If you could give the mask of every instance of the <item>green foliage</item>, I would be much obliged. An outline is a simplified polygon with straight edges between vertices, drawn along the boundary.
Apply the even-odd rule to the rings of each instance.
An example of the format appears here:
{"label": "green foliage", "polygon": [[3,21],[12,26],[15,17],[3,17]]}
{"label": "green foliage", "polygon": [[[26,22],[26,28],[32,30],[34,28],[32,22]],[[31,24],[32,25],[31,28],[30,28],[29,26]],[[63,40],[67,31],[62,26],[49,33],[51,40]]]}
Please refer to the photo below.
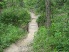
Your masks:
{"label": "green foliage", "polygon": [[0,3],[0,8],[3,8],[3,4],[5,3],[1,2]]}
{"label": "green foliage", "polygon": [[[34,43],[33,48],[34,46],[34,52],[51,52],[62,51],[66,52],[67,51],[68,52],[69,51],[68,47],[69,49],[69,38],[67,38],[67,36],[63,34],[61,34],[63,33],[59,31],[55,32],[54,33],[54,37],[53,35],[49,36],[48,34],[48,30],[44,27],[40,27],[40,28],[36,36],[35,37]],[[54,30],[53,28],[52,30]]]}
{"label": "green foliage", "polygon": [[[19,39],[25,36],[26,36],[27,30],[26,28],[25,30],[25,26],[27,26],[30,21],[30,15],[28,11],[24,8],[20,7],[22,8],[16,7],[12,7],[14,6],[3,9],[1,13],[0,14],[0,52],[3,52],[3,48],[4,49],[9,46],[10,46],[10,44],[14,43]],[[4,5],[3,4],[3,6],[4,6]]]}
{"label": "green foliage", "polygon": [[42,13],[46,11],[45,8],[46,10],[45,1],[46,0],[37,0],[36,4],[37,4],[35,8],[37,11],[37,12],[41,13],[40,12]]}
{"label": "green foliage", "polygon": [[46,19],[45,20],[46,17],[44,12],[43,14],[40,14],[42,15],[38,17],[37,21],[39,26],[44,26],[45,25]]}
{"label": "green foliage", "polygon": [[1,0],[0,3],[0,9],[3,9],[6,5],[5,0]]}
{"label": "green foliage", "polygon": [[[4,49],[9,46],[11,46],[9,45],[15,42],[22,37],[24,37],[27,32],[27,29],[24,29],[26,25],[27,26],[30,21],[30,14],[23,8],[16,8],[10,7],[12,8],[3,9],[0,15],[0,52],[3,52],[3,48]],[[22,27],[21,28],[21,26],[22,26]],[[22,29],[22,28],[23,28],[23,29]]]}
{"label": "green foliage", "polygon": [[[69,1],[68,0],[51,0],[51,12],[53,14],[54,13],[55,14],[55,13],[59,13],[61,9],[61,12],[63,13],[63,12],[66,12],[69,9],[69,4],[68,3],[69,3]],[[32,0],[32,1],[31,0],[28,0],[28,1],[25,0],[25,3],[28,8],[32,8],[33,6],[34,10],[36,10],[38,13],[43,13],[46,12],[46,5],[45,2],[47,2],[45,0]],[[62,11],[62,10],[65,10],[65,11]],[[67,9],[67,10],[66,9]]]}
{"label": "green foliage", "polygon": [[26,30],[22,29],[19,28],[12,25],[7,25],[9,26],[2,24],[0,24],[0,52],[5,48],[7,47],[12,43],[16,41],[22,37],[25,36],[26,32]]}
{"label": "green foliage", "polygon": [[27,24],[30,20],[30,15],[25,9],[19,8],[7,8],[9,9],[4,9],[1,14],[0,19],[1,22],[7,24],[12,24],[17,26],[23,24]]}
{"label": "green foliage", "polygon": [[44,52],[45,50],[44,51],[44,46],[46,46],[45,44],[46,42],[45,43],[46,39],[47,30],[44,28],[46,27],[43,27],[39,28],[39,30],[35,36],[33,47],[34,47],[34,52]]}
{"label": "green foliage", "polygon": [[[3,0],[1,1],[0,2],[0,9],[2,9],[0,13],[0,52],[3,52],[3,48],[4,49],[9,46],[13,43],[14,43],[19,39],[25,36],[26,36],[27,31],[26,27],[30,21],[30,15],[28,11],[24,8],[22,7],[24,7],[23,3],[24,5],[23,0]],[[21,7],[20,8],[20,6],[21,6]]]}
{"label": "green foliage", "polygon": [[[45,27],[40,27],[39,30],[35,36],[34,43],[33,42],[34,52],[57,52],[62,51],[67,52],[65,51],[69,52],[69,48],[68,50],[69,46],[69,20],[67,19],[69,19],[67,15],[67,13],[65,14],[58,15],[56,16],[57,15],[53,16],[52,21],[52,27],[51,25],[50,29],[46,29]],[[43,24],[43,23],[42,22],[42,24]]]}
{"label": "green foliage", "polygon": [[[46,17],[45,13],[46,15],[46,10],[45,12],[46,9],[45,0],[37,0],[36,2],[34,1],[29,0],[28,2],[30,5],[29,6],[31,5],[35,7],[32,7],[40,14],[39,18],[37,20],[38,23],[40,28],[39,29],[39,30],[35,36],[34,43],[33,42],[34,52],[62,52],[60,51],[65,52],[69,52],[69,48],[68,50],[69,46],[69,1],[67,0],[49,0],[51,1],[50,5],[51,3],[51,16],[52,14],[51,20],[51,24],[52,22],[50,29],[46,29],[45,27],[41,27],[41,26],[45,26]],[[32,3],[37,3],[35,4],[31,4]],[[30,1],[32,2],[29,2]]]}
{"label": "green foliage", "polygon": [[25,6],[27,9],[32,9],[37,5],[35,5],[37,1],[38,0],[32,0],[32,3],[31,0],[24,0]]}

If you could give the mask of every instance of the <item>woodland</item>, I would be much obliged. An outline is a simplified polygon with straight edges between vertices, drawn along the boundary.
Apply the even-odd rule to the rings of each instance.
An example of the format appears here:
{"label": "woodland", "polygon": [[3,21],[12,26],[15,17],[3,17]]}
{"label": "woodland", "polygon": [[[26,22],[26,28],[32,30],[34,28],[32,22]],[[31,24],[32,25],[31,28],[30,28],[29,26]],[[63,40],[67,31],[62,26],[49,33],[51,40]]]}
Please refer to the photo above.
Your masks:
{"label": "woodland", "polygon": [[29,12],[32,12],[36,14],[37,15],[39,15],[37,21],[39,29],[38,30],[36,34],[35,32],[35,34],[32,46],[33,46],[33,52],[69,52],[69,0],[0,0],[0,52],[3,52],[3,49],[5,49],[11,45],[13,43],[14,43],[23,37],[28,36],[26,35],[28,32],[28,24],[31,20],[31,17]]}

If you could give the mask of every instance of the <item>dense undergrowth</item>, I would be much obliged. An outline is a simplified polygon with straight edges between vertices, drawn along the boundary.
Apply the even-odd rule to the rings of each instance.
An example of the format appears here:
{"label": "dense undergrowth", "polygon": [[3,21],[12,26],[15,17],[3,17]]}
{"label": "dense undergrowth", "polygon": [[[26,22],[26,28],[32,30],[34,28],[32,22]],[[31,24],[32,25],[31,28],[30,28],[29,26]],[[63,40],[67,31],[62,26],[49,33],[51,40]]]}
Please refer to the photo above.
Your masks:
{"label": "dense undergrowth", "polygon": [[30,14],[23,8],[10,8],[6,9],[2,9],[4,10],[1,12],[0,18],[0,22],[6,24],[11,24],[17,26],[22,25],[20,24],[25,24],[26,25],[30,20]]}
{"label": "dense undergrowth", "polygon": [[28,24],[30,21],[30,15],[28,11],[24,6],[23,4],[23,0],[0,0],[0,52],[3,52],[3,48],[4,49],[8,47],[13,43],[14,43],[18,40],[26,36],[28,28]]}
{"label": "dense undergrowth", "polygon": [[0,28],[0,52],[4,50],[2,49],[6,49],[5,48],[10,46],[10,44],[14,43],[19,39],[25,36],[27,32],[26,30],[22,29],[21,29],[18,27],[16,27],[10,24],[11,25],[8,25],[0,24],[1,25]]}
{"label": "dense undergrowth", "polygon": [[[33,5],[36,12],[37,13],[40,15],[37,20],[38,26],[39,24],[39,29],[37,33],[34,38],[33,49],[34,47],[34,52],[69,52],[69,6],[68,8],[69,4],[69,1],[67,0],[50,0],[51,4],[50,2],[51,6],[50,4],[51,8],[50,7],[51,11],[51,19],[50,17],[51,21],[51,25],[49,29],[47,28],[46,27],[46,19],[47,21],[46,16],[46,0],[41,0],[43,1],[38,0],[36,1],[34,1],[36,4]],[[31,2],[33,3],[33,1]]]}
{"label": "dense undergrowth", "polygon": [[[56,15],[52,18],[52,24],[51,27],[48,29],[44,27],[43,24],[44,23],[44,20],[42,22],[41,21],[39,21],[40,20],[40,17],[42,18],[45,18],[40,16],[38,21],[38,23],[40,24],[40,27],[39,30],[35,36],[33,47],[34,47],[34,52],[59,52],[59,51],[63,51],[63,52],[69,52],[69,49],[68,49],[69,48],[69,20],[68,20],[69,19],[67,14],[61,14],[56,16]],[[39,23],[39,22],[41,22],[41,23]],[[43,26],[43,27],[42,27]]]}
{"label": "dense undergrowth", "polygon": [[14,8],[10,7],[6,9],[3,9],[1,13],[0,14],[0,52],[3,52],[3,48],[4,50],[5,48],[10,46],[10,44],[14,43],[19,39],[25,36],[26,36],[27,30],[27,26],[30,21],[30,14],[23,8]]}

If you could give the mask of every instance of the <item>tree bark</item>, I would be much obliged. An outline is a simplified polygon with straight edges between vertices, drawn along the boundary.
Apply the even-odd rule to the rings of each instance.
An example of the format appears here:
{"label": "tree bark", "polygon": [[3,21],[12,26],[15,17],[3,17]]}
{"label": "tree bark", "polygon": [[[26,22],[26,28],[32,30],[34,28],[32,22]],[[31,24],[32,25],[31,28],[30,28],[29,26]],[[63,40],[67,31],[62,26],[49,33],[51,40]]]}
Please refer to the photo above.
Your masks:
{"label": "tree bark", "polygon": [[46,2],[46,23],[45,24],[47,28],[50,27],[51,23],[51,7],[50,3],[51,5],[50,0],[46,0],[45,4]]}

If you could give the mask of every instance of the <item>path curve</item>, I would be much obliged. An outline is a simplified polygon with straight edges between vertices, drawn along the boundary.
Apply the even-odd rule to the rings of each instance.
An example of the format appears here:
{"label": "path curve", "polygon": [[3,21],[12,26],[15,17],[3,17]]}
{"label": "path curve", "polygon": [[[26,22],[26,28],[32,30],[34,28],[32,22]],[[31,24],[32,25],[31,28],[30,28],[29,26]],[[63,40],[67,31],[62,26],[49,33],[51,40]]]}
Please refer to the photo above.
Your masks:
{"label": "path curve", "polygon": [[29,45],[33,42],[35,31],[36,33],[38,29],[38,25],[36,21],[38,17],[33,13],[30,12],[31,18],[31,22],[29,24],[29,31],[28,36],[24,39],[20,40],[16,43],[12,44],[11,46],[4,50],[4,52],[33,52],[31,48],[33,47]]}

